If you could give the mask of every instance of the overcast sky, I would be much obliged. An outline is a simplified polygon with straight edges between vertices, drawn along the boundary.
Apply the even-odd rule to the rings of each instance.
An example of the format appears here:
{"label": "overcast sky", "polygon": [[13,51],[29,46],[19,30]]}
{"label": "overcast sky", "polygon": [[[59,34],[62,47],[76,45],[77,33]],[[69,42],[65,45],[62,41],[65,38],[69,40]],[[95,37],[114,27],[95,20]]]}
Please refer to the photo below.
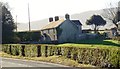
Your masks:
{"label": "overcast sky", "polygon": [[17,21],[23,23],[27,23],[28,21],[28,4],[29,2],[30,11],[31,21],[34,21],[43,19],[56,16],[56,15],[61,16],[66,15],[64,14],[69,13],[70,15],[72,14],[79,13],[92,10],[97,10],[105,8],[108,8],[109,7],[108,4],[111,3],[114,5],[116,5],[118,1],[120,1],[120,0],[2,0],[2,1],[7,2],[8,2],[11,8],[12,8],[11,11],[13,15],[14,18],[14,20],[17,14]]}

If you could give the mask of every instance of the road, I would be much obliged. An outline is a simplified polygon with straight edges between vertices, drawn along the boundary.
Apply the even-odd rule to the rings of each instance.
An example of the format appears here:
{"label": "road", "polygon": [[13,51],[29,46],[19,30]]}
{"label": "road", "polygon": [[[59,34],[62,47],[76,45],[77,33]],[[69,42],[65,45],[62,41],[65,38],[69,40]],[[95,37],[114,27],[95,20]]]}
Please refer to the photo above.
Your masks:
{"label": "road", "polygon": [[[0,65],[1,66],[0,69],[84,69],[84,68],[79,68],[80,67],[76,68],[76,67],[69,67],[70,66],[60,65],[60,64],[55,64],[55,63],[48,63],[49,62],[33,61],[34,60],[12,59],[12,58],[2,58],[2,61],[0,61]],[[95,68],[91,68],[91,69],[95,69]],[[0,57],[1,60],[1,57]],[[85,68],[86,69],[86,68]]]}
{"label": "road", "polygon": [[66,66],[58,64],[51,63],[45,62],[36,61],[28,60],[17,59],[7,58],[2,58],[2,64],[1,62],[2,67],[69,67],[67,66]]}

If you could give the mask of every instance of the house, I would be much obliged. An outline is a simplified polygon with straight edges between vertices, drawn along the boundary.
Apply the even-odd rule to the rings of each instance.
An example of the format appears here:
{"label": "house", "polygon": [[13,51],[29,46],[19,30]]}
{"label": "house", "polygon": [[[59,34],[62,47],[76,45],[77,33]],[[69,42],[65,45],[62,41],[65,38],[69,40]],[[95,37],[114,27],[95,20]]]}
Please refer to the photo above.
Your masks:
{"label": "house", "polygon": [[82,25],[80,21],[78,20],[72,20],[71,21],[70,16],[71,15],[67,14],[65,15],[65,19],[59,19],[59,17],[57,16],[55,16],[55,20],[54,22],[52,17],[49,18],[49,24],[43,27],[41,30],[42,37],[39,39],[43,42],[49,43],[52,42],[56,42],[60,43],[69,42],[74,42],[77,38],[78,37],[80,36],[78,35],[82,33],[82,26],[81,28]]}
{"label": "house", "polygon": [[110,38],[110,39],[116,36],[118,36],[118,32],[116,27],[113,28],[105,30],[105,32],[106,38]]}
{"label": "house", "polygon": [[118,34],[120,37],[120,21],[116,24],[118,24]]}
{"label": "house", "polygon": [[118,24],[118,27],[115,27],[108,30],[105,30],[106,36],[108,38],[112,38],[116,36],[120,36],[120,22],[116,23]]}

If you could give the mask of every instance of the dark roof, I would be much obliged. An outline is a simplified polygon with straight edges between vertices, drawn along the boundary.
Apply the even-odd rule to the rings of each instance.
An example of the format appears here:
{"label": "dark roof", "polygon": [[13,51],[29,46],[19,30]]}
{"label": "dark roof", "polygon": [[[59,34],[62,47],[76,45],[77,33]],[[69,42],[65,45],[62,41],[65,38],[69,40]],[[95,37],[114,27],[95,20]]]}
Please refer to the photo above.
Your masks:
{"label": "dark roof", "polygon": [[73,22],[77,25],[82,25],[80,21],[78,20],[70,20]]}
{"label": "dark roof", "polygon": [[117,32],[117,28],[115,27],[110,29],[112,30],[116,30]]}

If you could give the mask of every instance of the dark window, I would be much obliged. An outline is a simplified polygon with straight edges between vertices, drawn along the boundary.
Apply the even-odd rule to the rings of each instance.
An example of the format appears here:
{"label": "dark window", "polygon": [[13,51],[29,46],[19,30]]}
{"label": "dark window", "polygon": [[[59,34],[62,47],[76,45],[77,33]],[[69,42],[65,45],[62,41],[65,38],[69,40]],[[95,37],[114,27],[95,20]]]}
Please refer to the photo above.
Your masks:
{"label": "dark window", "polygon": [[54,36],[54,41],[55,39],[55,34]]}

